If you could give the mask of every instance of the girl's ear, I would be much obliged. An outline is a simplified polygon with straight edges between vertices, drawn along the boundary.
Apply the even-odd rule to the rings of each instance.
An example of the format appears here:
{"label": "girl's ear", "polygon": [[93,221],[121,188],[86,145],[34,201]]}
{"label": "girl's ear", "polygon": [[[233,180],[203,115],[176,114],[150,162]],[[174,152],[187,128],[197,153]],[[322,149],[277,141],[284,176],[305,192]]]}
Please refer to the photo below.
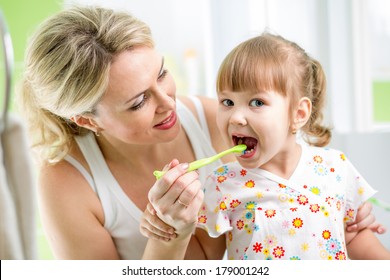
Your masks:
{"label": "girl's ear", "polygon": [[306,124],[310,117],[312,108],[312,104],[310,99],[306,97],[302,97],[299,101],[297,108],[294,115],[293,126],[293,130],[298,130],[304,126]]}
{"label": "girl's ear", "polygon": [[96,133],[100,131],[102,131],[101,130],[93,118],[86,116],[81,115],[77,115],[70,118],[73,122],[77,124],[78,126],[83,127],[95,132]]}

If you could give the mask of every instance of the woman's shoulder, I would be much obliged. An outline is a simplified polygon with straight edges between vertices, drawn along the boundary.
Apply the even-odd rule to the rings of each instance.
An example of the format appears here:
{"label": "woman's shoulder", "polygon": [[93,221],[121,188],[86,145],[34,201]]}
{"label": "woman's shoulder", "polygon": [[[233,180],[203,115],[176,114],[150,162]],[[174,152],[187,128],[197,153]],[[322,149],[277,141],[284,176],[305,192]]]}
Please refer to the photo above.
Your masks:
{"label": "woman's shoulder", "polygon": [[[66,191],[68,195],[73,195],[73,190],[77,194],[80,188],[84,188],[92,190],[84,176],[78,168],[77,168],[67,160],[64,158],[57,162],[53,163],[46,161],[40,165],[38,181],[40,191],[50,192],[51,191],[64,194]],[[90,170],[88,164],[75,141],[71,146],[71,148],[67,155],[71,157],[81,165],[86,171],[90,173]]]}
{"label": "woman's shoulder", "polygon": [[81,212],[81,208],[93,213],[102,221],[104,216],[101,210],[99,199],[83,175],[72,164],[65,160],[54,163],[43,163],[40,167],[38,177],[38,191],[41,207],[49,211],[54,211],[55,209],[59,209],[64,212],[61,216],[65,216],[77,209]]}
{"label": "woman's shoulder", "polygon": [[64,194],[66,192],[71,192],[73,187],[82,185],[84,180],[83,177],[77,169],[71,164],[67,161],[63,159],[55,163],[44,162],[40,165],[38,177],[38,185],[40,192],[48,193],[52,192]]}
{"label": "woman's shoulder", "polygon": [[210,116],[210,115],[214,115],[215,116],[217,104],[217,100],[209,97],[203,96],[193,96],[192,98],[185,96],[179,96],[178,98],[193,114],[197,119],[199,122],[198,110],[197,112],[196,106],[193,100],[193,98],[198,98],[201,103],[203,110],[205,114],[207,120]]}
{"label": "woman's shoulder", "polygon": [[[221,152],[229,148],[225,143],[218,129],[216,121],[216,115],[218,103],[216,99],[204,96],[194,96],[199,99],[202,105],[209,132],[211,139],[212,144],[217,153]],[[196,105],[194,103],[191,98],[185,97],[180,97],[180,101],[194,114],[199,122],[199,117],[196,109]],[[229,162],[235,159],[233,155],[228,155],[223,158],[223,162]]]}

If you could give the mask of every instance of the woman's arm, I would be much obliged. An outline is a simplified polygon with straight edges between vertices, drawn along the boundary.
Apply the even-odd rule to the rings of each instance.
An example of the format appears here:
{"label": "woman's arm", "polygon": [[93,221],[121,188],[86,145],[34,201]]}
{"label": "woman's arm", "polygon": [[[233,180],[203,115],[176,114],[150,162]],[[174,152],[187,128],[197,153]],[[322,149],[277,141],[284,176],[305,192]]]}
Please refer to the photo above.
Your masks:
{"label": "woman's arm", "polygon": [[366,228],[360,231],[347,245],[348,254],[350,259],[369,260],[390,260],[390,251],[386,249],[383,245],[374,234],[371,230]]}
{"label": "woman's arm", "polygon": [[226,249],[226,245],[225,234],[223,234],[217,238],[213,238],[209,236],[207,232],[203,229],[197,228],[196,233],[195,235],[201,247],[204,254],[204,258],[208,260],[221,260],[223,257],[225,253]]}
{"label": "woman's arm", "polygon": [[347,224],[347,232],[351,232],[353,236],[362,229],[367,228],[371,229],[374,233],[382,234],[386,232],[386,228],[382,225],[376,222],[375,221],[375,217],[372,212],[372,204],[366,201],[359,207],[356,219],[355,221]]}
{"label": "woman's arm", "polygon": [[44,229],[55,258],[60,259],[120,259],[111,237],[104,227],[104,217],[100,202],[95,194],[82,175],[72,166],[68,162],[64,161],[53,165],[46,165],[42,166],[39,176],[39,201],[40,213]]}
{"label": "woman's arm", "polygon": [[[185,259],[199,260],[204,259],[221,259],[225,252],[226,247],[225,240],[225,236],[223,235],[218,238],[211,238],[203,229],[197,228],[194,235],[193,234],[190,240],[185,255]],[[155,213],[155,211],[149,203],[141,219],[140,228],[141,233],[146,237],[152,240],[168,241],[175,240],[177,236],[174,232],[175,229],[161,220]],[[180,242],[176,245],[171,245],[181,247]],[[153,258],[160,258],[156,254]],[[184,254],[184,250],[182,250],[180,254]],[[152,246],[156,246],[154,241]],[[171,248],[167,250],[173,250]]]}
{"label": "woman's arm", "polygon": [[147,260],[151,260],[155,259],[160,260],[181,260],[185,259],[185,254],[189,245],[191,237],[191,234],[187,234],[185,235],[181,235],[174,239],[170,241],[165,241],[154,239],[149,239],[143,255],[142,259]]}

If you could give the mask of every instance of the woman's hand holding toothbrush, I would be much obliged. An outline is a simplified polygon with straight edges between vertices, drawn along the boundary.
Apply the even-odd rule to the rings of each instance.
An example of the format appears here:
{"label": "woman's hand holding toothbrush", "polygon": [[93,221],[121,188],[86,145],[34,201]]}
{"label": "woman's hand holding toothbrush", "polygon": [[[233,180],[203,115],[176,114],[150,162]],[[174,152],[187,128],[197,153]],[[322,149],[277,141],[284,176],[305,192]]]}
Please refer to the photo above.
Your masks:
{"label": "woman's hand holding toothbrush", "polygon": [[141,233],[148,237],[153,237],[158,239],[169,240],[176,237],[185,237],[192,233],[196,227],[198,212],[203,201],[203,192],[201,189],[201,184],[198,178],[198,173],[195,171],[188,172],[188,163],[180,163],[175,159],[164,168],[164,175],[154,184],[149,192],[149,203],[148,207],[145,211],[140,224]]}

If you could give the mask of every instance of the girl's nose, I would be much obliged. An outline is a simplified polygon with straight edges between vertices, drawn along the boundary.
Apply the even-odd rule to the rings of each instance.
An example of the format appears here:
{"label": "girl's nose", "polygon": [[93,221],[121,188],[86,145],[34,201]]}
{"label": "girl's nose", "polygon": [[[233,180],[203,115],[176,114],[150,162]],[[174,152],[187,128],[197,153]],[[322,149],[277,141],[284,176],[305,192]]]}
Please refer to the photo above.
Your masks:
{"label": "girl's nose", "polygon": [[237,110],[232,113],[232,114],[229,121],[230,124],[239,126],[243,126],[247,125],[247,121],[244,113],[240,110]]}

